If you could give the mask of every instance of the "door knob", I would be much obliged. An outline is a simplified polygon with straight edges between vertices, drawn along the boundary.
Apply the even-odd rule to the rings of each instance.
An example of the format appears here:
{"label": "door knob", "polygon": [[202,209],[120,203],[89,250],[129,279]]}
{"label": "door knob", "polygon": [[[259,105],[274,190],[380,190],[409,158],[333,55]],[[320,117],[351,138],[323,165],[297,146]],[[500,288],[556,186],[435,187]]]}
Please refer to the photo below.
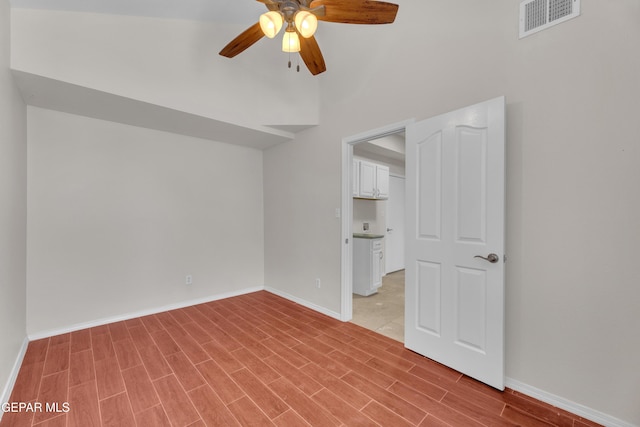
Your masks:
{"label": "door knob", "polygon": [[388,231],[386,232],[389,232],[394,231],[392,230],[394,229],[390,228],[385,229]]}
{"label": "door knob", "polygon": [[494,253],[490,253],[487,257],[482,257],[484,256],[478,255],[474,256],[474,258],[481,258],[492,263],[497,263],[499,259],[499,256]]}

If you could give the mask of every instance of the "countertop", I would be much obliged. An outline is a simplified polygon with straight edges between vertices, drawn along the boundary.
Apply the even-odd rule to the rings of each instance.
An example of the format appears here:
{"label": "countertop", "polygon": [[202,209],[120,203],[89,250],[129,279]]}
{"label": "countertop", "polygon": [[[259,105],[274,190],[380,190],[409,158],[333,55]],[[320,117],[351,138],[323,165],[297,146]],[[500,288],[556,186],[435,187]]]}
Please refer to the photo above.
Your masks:
{"label": "countertop", "polygon": [[384,235],[373,234],[369,233],[353,233],[353,237],[355,238],[372,239],[379,239],[384,238]]}

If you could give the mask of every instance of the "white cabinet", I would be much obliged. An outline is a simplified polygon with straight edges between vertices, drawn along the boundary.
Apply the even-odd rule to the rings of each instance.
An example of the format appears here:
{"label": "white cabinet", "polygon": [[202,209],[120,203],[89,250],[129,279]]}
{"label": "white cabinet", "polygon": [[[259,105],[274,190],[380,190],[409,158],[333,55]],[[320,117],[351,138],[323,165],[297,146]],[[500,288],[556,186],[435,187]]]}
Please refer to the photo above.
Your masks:
{"label": "white cabinet", "polygon": [[375,294],[382,283],[383,264],[382,238],[354,238],[353,259],[353,293],[364,296]]}
{"label": "white cabinet", "polygon": [[353,160],[352,179],[352,193],[353,197],[358,197],[359,193],[360,179],[359,180],[360,173],[359,169],[360,165],[360,161],[358,160]]}
{"label": "white cabinet", "polygon": [[376,198],[383,199],[387,199],[389,196],[389,168],[385,166],[380,165],[376,165],[376,185],[377,191]]}
{"label": "white cabinet", "polygon": [[357,176],[354,180],[354,186],[357,186],[357,195],[354,188],[354,197],[374,199],[384,199],[388,198],[389,184],[389,167],[365,161],[354,161],[354,169],[358,170]]}
{"label": "white cabinet", "polygon": [[361,161],[359,171],[359,197],[368,198],[375,198],[376,190],[376,168],[374,164],[369,162]]}

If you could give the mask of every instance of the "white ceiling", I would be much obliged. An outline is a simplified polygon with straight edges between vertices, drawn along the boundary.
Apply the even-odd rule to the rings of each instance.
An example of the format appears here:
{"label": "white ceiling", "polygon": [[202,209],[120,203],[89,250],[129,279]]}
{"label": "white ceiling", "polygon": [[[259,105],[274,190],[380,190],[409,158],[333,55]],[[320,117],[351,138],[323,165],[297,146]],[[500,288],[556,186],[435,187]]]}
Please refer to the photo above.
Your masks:
{"label": "white ceiling", "polygon": [[178,19],[220,22],[249,25],[257,22],[259,15],[267,10],[264,5],[254,0],[11,0],[12,7],[21,8],[86,12]]}
{"label": "white ceiling", "polygon": [[[244,123],[232,123],[173,110],[54,80],[15,71],[15,77],[28,104],[51,109],[133,125],[262,149],[294,138],[294,133],[310,126],[277,128]],[[258,21],[259,16],[266,11],[265,5],[254,0],[10,0],[12,7],[17,8],[83,12],[216,22],[250,26]]]}

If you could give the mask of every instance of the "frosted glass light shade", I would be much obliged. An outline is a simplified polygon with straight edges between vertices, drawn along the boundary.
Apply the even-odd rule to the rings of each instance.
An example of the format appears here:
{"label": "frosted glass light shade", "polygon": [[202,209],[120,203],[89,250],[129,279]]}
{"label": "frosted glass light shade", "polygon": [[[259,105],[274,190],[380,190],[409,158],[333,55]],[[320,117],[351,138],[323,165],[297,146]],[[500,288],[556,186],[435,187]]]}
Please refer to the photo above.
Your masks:
{"label": "frosted glass light shade", "polygon": [[300,41],[298,36],[295,31],[286,31],[283,38],[282,49],[285,52],[300,52]]}
{"label": "frosted glass light shade", "polygon": [[298,11],[295,16],[295,25],[297,30],[304,38],[308,38],[314,35],[317,29],[318,23],[317,19],[315,15],[307,11]]}
{"label": "frosted glass light shade", "polygon": [[275,11],[270,11],[261,15],[259,19],[260,26],[264,34],[269,38],[274,38],[279,32],[283,25],[283,17],[279,12]]}

